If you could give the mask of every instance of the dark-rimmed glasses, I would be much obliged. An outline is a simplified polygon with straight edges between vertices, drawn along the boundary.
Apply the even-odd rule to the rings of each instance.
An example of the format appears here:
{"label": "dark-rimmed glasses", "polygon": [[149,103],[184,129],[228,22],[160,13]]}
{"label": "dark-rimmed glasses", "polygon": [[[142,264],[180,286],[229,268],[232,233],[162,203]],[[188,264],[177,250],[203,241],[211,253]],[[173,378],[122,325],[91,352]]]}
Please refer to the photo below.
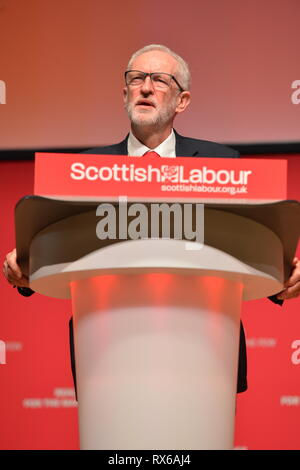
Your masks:
{"label": "dark-rimmed glasses", "polygon": [[176,83],[182,93],[184,90],[173,75],[169,74],[170,73],[156,72],[148,73],[136,70],[129,70],[125,72],[125,81],[127,86],[139,86],[143,84],[147,76],[149,76],[154,88],[158,90],[165,90],[171,87],[172,79]]}

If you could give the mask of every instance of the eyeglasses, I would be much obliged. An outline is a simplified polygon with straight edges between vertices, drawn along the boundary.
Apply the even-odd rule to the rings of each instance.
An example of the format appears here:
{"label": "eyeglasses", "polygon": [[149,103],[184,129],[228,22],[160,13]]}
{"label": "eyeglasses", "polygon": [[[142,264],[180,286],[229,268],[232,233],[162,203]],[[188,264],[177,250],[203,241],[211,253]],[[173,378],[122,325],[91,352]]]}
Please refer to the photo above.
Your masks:
{"label": "eyeglasses", "polygon": [[158,90],[165,90],[171,87],[172,79],[176,83],[182,93],[184,90],[180,85],[177,80],[173,75],[166,73],[156,72],[148,73],[136,70],[130,70],[125,72],[125,81],[127,86],[139,86],[143,84],[147,76],[149,76],[154,88]]}

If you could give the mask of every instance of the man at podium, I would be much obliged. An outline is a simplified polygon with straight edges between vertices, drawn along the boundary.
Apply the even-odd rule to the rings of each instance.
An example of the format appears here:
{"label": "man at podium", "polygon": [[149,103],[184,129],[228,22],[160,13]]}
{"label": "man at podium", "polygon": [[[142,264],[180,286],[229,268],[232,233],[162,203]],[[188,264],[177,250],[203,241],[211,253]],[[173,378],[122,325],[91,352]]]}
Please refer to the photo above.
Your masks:
{"label": "man at podium", "polygon": [[[124,102],[130,121],[130,131],[126,138],[120,143],[108,146],[89,149],[84,153],[97,154],[128,155],[132,157],[141,157],[149,152],[154,152],[162,158],[191,157],[213,157],[236,158],[240,155],[236,150],[217,143],[181,136],[174,130],[173,125],[175,117],[186,110],[191,100],[190,89],[190,72],[187,64],[182,58],[165,46],[157,45],[149,45],[135,52],[130,59],[125,74],[125,86],[123,90]],[[23,295],[28,296],[34,292],[29,288],[28,280],[22,273],[16,261],[16,249],[6,256],[3,268],[4,274],[9,283],[18,287],[19,292]],[[283,300],[299,296],[300,290],[300,262],[296,257],[293,262],[294,266],[290,277],[283,292],[270,299],[276,303],[281,304]],[[241,324],[237,393],[247,390],[247,372],[246,347],[243,326]],[[73,374],[75,373],[74,364],[72,334],[72,323],[71,325],[71,353],[73,360]]]}

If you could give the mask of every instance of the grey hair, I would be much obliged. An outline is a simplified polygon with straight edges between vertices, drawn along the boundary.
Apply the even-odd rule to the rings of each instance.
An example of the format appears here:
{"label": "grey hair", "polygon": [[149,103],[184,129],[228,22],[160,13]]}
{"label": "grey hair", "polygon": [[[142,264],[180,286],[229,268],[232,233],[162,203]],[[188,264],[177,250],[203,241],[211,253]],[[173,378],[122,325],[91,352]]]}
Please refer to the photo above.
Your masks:
{"label": "grey hair", "polygon": [[132,64],[137,57],[147,52],[156,50],[161,51],[167,53],[173,57],[174,57],[177,62],[178,66],[178,71],[177,69],[178,75],[178,81],[182,87],[186,91],[190,89],[191,80],[191,76],[188,64],[185,60],[173,51],[167,47],[163,45],[156,44],[152,44],[144,47],[135,52],[131,57],[129,61],[127,66],[127,70],[131,69]]}

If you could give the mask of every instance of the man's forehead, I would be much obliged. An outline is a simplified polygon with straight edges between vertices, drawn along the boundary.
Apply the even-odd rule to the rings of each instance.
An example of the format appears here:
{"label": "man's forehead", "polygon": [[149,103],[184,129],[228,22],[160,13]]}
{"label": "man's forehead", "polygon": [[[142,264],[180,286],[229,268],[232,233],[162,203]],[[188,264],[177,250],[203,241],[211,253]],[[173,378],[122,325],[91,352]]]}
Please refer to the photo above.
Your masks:
{"label": "man's forehead", "polygon": [[153,72],[158,71],[163,72],[174,73],[177,67],[177,62],[175,58],[166,52],[157,50],[152,50],[154,51],[149,51],[142,54],[137,57],[136,58],[131,65],[131,68],[134,69],[143,71],[148,72]]}

